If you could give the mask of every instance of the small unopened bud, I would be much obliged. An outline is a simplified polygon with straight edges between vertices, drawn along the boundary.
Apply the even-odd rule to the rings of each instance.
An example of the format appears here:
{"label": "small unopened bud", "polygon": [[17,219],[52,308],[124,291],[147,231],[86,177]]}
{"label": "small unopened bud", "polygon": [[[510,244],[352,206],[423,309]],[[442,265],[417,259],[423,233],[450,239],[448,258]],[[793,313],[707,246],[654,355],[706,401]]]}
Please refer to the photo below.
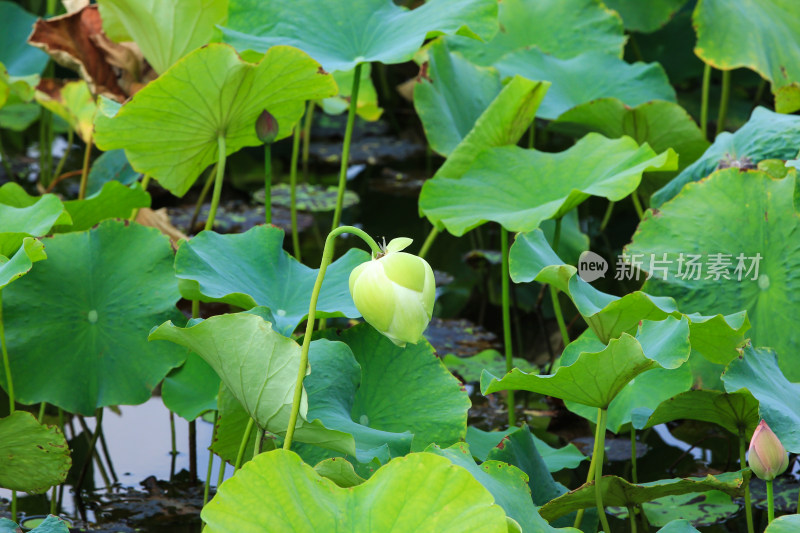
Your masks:
{"label": "small unopened bud", "polygon": [[786,451],[779,439],[763,419],[756,429],[750,442],[748,462],[751,470],[758,478],[769,481],[772,480],[784,472],[788,466],[788,456]]}
{"label": "small unopened bud", "polygon": [[279,131],[279,126],[275,117],[266,110],[264,110],[259,116],[256,122],[256,133],[260,141],[265,144],[271,144],[277,136]]}
{"label": "small unopened bud", "polygon": [[368,323],[399,346],[420,342],[431,318],[435,299],[435,283],[433,271],[428,263],[422,258],[400,251],[411,243],[411,239],[399,238],[391,241],[385,248],[385,252],[377,258],[360,265],[351,272],[349,281],[350,291],[357,309]]}

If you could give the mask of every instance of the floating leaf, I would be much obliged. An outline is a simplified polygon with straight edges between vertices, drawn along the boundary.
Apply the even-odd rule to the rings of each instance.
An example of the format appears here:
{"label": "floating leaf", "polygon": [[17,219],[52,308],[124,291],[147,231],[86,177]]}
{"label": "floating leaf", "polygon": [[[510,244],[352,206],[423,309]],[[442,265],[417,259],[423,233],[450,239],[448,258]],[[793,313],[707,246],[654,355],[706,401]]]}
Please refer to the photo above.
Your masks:
{"label": "floating leaf", "polygon": [[606,0],[605,4],[619,13],[627,30],[646,33],[655,31],[667,23],[678,10],[685,4],[688,0],[651,0],[646,3],[636,0]]}
{"label": "floating leaf", "polygon": [[[146,336],[151,327],[169,318],[180,321],[183,317],[174,306],[179,298],[172,267],[173,255],[167,238],[154,229],[120,222],[106,221],[90,231],[57,235],[45,241],[48,258],[27,275],[3,290],[4,316],[9,354],[16,395],[19,401],[29,404],[47,402],[71,412],[91,416],[98,407],[143,403],[151,397],[152,390],[170,370],[183,362],[186,353],[166,343],[147,343]],[[59,372],[42,372],[56,361]]]}
{"label": "floating leaf", "polygon": [[686,520],[680,519],[682,520],[673,520],[663,527],[659,529],[657,533],[699,533],[699,531],[691,525],[691,523]]}
{"label": "floating leaf", "polygon": [[[151,340],[168,340],[185,347],[197,354],[219,375],[220,379],[262,429],[278,434],[284,434],[288,425],[300,358],[300,346],[294,341],[275,332],[271,324],[255,314],[240,313],[215,316],[186,328],[175,327],[170,321],[161,325],[150,334]],[[307,416],[308,407],[307,395],[303,393],[296,428],[296,439],[300,442],[310,442],[353,454],[354,450],[353,438],[349,435],[326,429],[319,424],[309,423]]]}
{"label": "floating leaf", "polygon": [[481,389],[484,394],[505,390],[526,390],[575,402],[592,407],[607,409],[614,399],[630,381],[640,374],[655,368],[678,368],[689,358],[688,321],[685,317],[680,320],[670,317],[659,322],[643,321],[636,338],[624,332],[620,337],[610,340],[607,347],[598,352],[582,352],[572,364],[559,367],[555,374],[544,376],[531,375],[516,369],[500,379],[484,371],[481,380]]}
{"label": "floating leaf", "polygon": [[721,163],[727,162],[728,166],[749,163],[754,165],[765,159],[791,159],[796,158],[800,144],[800,117],[776,113],[759,106],[754,109],[747,123],[734,133],[722,132],[702,157],[684,170],[668,184],[654,194],[651,199],[651,206],[659,208],[662,204],[676,196],[686,184],[703,179],[717,169],[722,167]]}
{"label": "floating leaf", "polygon": [[727,392],[734,392],[745,388],[759,401],[759,415],[766,421],[788,451],[795,453],[800,452],[800,384],[790,382],[778,366],[779,360],[774,351],[768,348],[754,348],[749,345],[744,348],[742,355],[728,366],[722,378]]}
{"label": "floating leaf", "polygon": [[123,148],[132,166],[138,171],[152,176],[171,192],[179,196],[185,194],[203,170],[218,159],[218,136],[224,132],[227,155],[247,146],[260,146],[254,126],[257,117],[265,109],[269,109],[280,125],[279,139],[288,136],[303,113],[305,100],[321,98],[335,94],[335,84],[330,76],[319,69],[319,65],[299,50],[285,46],[272,47],[256,65],[242,61],[231,47],[223,44],[211,44],[189,54],[156,80],[140,91],[114,114],[113,107],[97,115],[95,137],[96,144],[103,150]]}
{"label": "floating leaf", "polygon": [[[595,0],[503,0],[499,5],[498,19],[501,30],[492,39],[485,43],[454,37],[447,37],[452,50],[461,51],[466,58],[478,65],[490,66],[508,52],[535,46],[547,53],[560,58],[570,58],[587,51],[593,50],[621,57],[625,41],[621,18]],[[570,39],[563,39],[566,34],[570,35]]]}
{"label": "floating leaf", "polygon": [[[602,98],[615,98],[632,107],[654,100],[676,102],[676,95],[662,67],[657,63],[628,63],[616,56],[597,51],[589,51],[567,59],[551,56],[536,48],[530,48],[509,53],[493,63],[503,77],[520,75],[532,80],[548,81],[552,84],[539,109],[538,116],[545,119],[555,119],[576,106]],[[585,83],[585,79],[591,79],[592,83]]]}
{"label": "floating leaf", "polygon": [[5,1],[0,1],[0,18],[3,22],[4,30],[0,36],[0,60],[12,76],[25,76],[33,74],[41,74],[50,58],[44,53],[28,44],[27,40],[36,20],[36,16],[26,11],[15,2]]}
{"label": "floating leaf", "polygon": [[[276,450],[261,454],[247,464],[232,478],[222,484],[214,498],[205,506],[201,515],[209,533],[259,533],[292,531],[306,533],[344,529],[355,531],[413,531],[421,533],[506,533],[508,529],[502,508],[494,504],[492,495],[464,469],[453,465],[448,459],[428,453],[419,453],[396,459],[380,469],[367,481],[353,488],[344,489],[318,474],[292,451]],[[263,499],[265,493],[275,497]]]}
{"label": "floating leaf", "polygon": [[414,86],[414,107],[421,121],[431,149],[444,156],[449,155],[471,130],[480,116],[502,90],[502,86],[499,74],[493,69],[473,65],[460,54],[450,52],[444,40],[436,40],[428,49],[428,65],[427,78],[423,78]]}
{"label": "floating leaf", "polygon": [[745,391],[729,393],[713,390],[690,390],[677,395],[662,402],[655,410],[644,407],[639,408],[634,411],[633,424],[638,430],[679,419],[699,420],[719,425],[735,435],[742,435],[746,438],[754,431],[759,421],[759,402],[749,393]]}
{"label": "floating leaf", "polygon": [[[723,492],[713,490],[699,494],[686,494],[669,496],[661,498],[642,504],[642,508],[650,524],[656,527],[671,523],[675,523],[676,519],[686,519],[686,526],[675,531],[697,532],[692,525],[700,527],[711,526],[725,522],[734,517],[740,510],[740,505],[731,501],[731,497]],[[625,519],[628,515],[627,509],[619,508],[608,508],[609,514]]]}
{"label": "floating leaf", "polygon": [[[740,67],[752,69],[772,84],[773,92],[791,83],[800,81],[800,43],[796,38],[800,30],[800,19],[797,15],[796,4],[791,0],[762,0],[743,4],[733,11],[725,0],[701,0],[693,14],[693,24],[697,33],[695,52],[703,61],[721,70],[730,70]],[[739,35],[749,35],[749,40],[739,39]]]}
{"label": "floating leaf", "polygon": [[800,245],[794,237],[800,226],[793,204],[795,189],[794,176],[776,181],[763,172],[732,168],[719,171],[700,183],[688,185],[676,198],[661,207],[657,215],[649,210],[625,252],[631,260],[641,258],[642,270],[658,269],[644,287],[649,293],[674,296],[681,308],[702,313],[730,313],[746,310],[754,328],[750,333],[754,343],[773,346],[778,352],[782,369],[790,380],[800,380],[800,358],[796,355],[800,344],[800,335],[794,327],[800,316],[792,303],[800,290]]}
{"label": "floating leaf", "polygon": [[0,187],[0,243],[0,255],[10,256],[19,248],[25,237],[39,237],[49,233],[54,224],[71,224],[71,217],[58,197],[53,194],[48,194],[38,197],[28,195],[20,185],[10,182]]}
{"label": "floating leaf", "polygon": [[[181,246],[176,254],[175,269],[184,298],[208,301],[220,301],[246,309],[259,305],[268,307],[273,314],[276,332],[289,336],[307,315],[313,287],[317,277],[317,270],[307,267],[283,250],[284,231],[270,226],[257,226],[242,234],[220,235],[213,232],[203,232]],[[361,316],[350,297],[348,281],[351,270],[370,258],[367,253],[358,249],[352,249],[328,267],[317,304],[317,317],[344,316],[352,318]]]}
{"label": "floating leaf", "polygon": [[[634,484],[615,476],[602,476],[603,503],[607,506],[628,507],[651,501],[666,496],[717,490],[736,496],[741,495],[744,491],[744,484],[749,480],[750,474],[749,469],[737,472],[728,472],[716,476],[694,477],[679,479],[664,479],[647,483]],[[551,501],[540,508],[540,515],[549,521],[576,510],[596,506],[595,483],[592,481]]]}
{"label": "floating leaf", "polygon": [[114,180],[104,184],[100,192],[81,200],[64,201],[64,207],[72,219],[72,225],[56,226],[53,232],[70,232],[86,230],[105,220],[112,218],[121,218],[126,219],[130,217],[134,209],[150,206],[150,195],[142,189],[139,184],[135,184],[132,188]]}
{"label": "floating leaf", "polygon": [[66,121],[85,143],[91,143],[93,132],[93,123],[97,106],[86,82],[82,80],[62,83],[55,80],[45,79],[36,87],[36,99],[41,105]]}
{"label": "floating leaf", "polygon": [[25,237],[20,247],[13,256],[9,259],[4,256],[0,255],[0,291],[10,283],[28,273],[32,267],[33,263],[46,259],[43,242],[29,237]]}
{"label": "floating leaf", "polygon": [[258,0],[231,0],[228,28],[223,29],[226,40],[240,50],[253,50],[262,52],[277,44],[294,46],[306,52],[329,71],[348,71],[363,63],[380,62],[386,64],[402,63],[410,60],[430,34],[457,33],[483,38],[491,37],[496,30],[497,3],[492,0],[433,0],[411,11],[386,0],[362,0],[346,3],[331,2],[321,3],[314,0],[297,0],[291,4],[277,3],[264,4]]}
{"label": "floating leaf", "polygon": [[108,181],[117,181],[125,185],[129,185],[137,181],[140,176],[138,172],[134,171],[127,160],[123,149],[119,149],[105,152],[95,159],[89,172],[87,187],[87,195],[91,196],[99,192]]}
{"label": "floating leaf", "polygon": [[507,230],[517,232],[534,230],[545,219],[561,217],[591,196],[605,197],[612,201],[621,200],[637,189],[644,171],[675,169],[677,164],[677,158],[672,150],[657,155],[648,145],[639,146],[630,138],[611,140],[597,134],[589,134],[567,150],[556,154],[523,149],[515,146],[488,148],[479,154],[466,172],[457,179],[448,179],[445,174],[428,181],[424,185],[419,199],[420,210],[435,224],[442,224],[454,235],[459,236],[487,221],[499,222]]}
{"label": "floating leaf", "polygon": [[43,493],[52,486],[63,483],[72,463],[69,452],[69,448],[63,434],[56,427],[40,425],[30,413],[17,411],[5,418],[0,418],[0,487],[8,489],[36,493]]}
{"label": "floating leaf", "polygon": [[[43,522],[33,529],[30,530],[30,533],[69,533],[70,530],[66,521],[53,515],[48,515]],[[0,518],[0,533],[18,533],[19,529],[16,523],[6,518]]]}
{"label": "floating leaf", "polygon": [[217,24],[224,24],[227,17],[228,2],[224,0],[182,0],[170,2],[164,2],[160,0],[138,0],[134,3],[121,0],[100,0],[98,3],[103,22],[118,30],[123,27],[125,36],[108,34],[115,40],[135,41],[139,46],[144,56],[158,73],[162,74],[171,66],[187,54],[211,41]]}
{"label": "floating leaf", "polygon": [[[334,210],[337,202],[338,188],[334,186],[326,187],[314,184],[302,183],[295,187],[295,206],[299,211],[314,212],[325,212]],[[291,188],[289,184],[281,183],[271,187],[271,206],[279,205],[288,208],[292,205],[291,198]],[[343,210],[359,203],[359,197],[354,191],[345,191],[342,203]],[[263,189],[254,194],[254,200],[264,203]]]}

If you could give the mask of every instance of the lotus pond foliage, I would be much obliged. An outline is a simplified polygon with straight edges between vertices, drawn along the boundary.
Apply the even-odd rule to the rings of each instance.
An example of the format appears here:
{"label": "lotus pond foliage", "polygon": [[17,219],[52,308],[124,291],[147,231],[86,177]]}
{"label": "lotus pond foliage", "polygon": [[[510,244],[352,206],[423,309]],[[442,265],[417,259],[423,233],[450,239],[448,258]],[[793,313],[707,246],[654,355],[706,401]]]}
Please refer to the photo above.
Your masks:
{"label": "lotus pond foliage", "polygon": [[[800,109],[800,6],[791,0],[459,0],[395,1],[113,0],[0,2],[0,397],[0,532],[65,533],[75,519],[89,532],[104,525],[70,513],[59,494],[68,484],[78,506],[94,491],[94,463],[110,494],[119,487],[103,434],[103,414],[159,396],[170,416],[174,471],[176,416],[189,426],[189,482],[203,498],[189,526],[211,533],[443,532],[800,532],[797,458],[800,453],[800,261],[797,180],[800,157]],[[29,525],[21,494],[45,494],[48,513]],[[211,423],[212,441],[197,443],[197,426]],[[206,473],[197,465],[197,446],[210,449]],[[192,213],[182,225],[175,214],[186,204]],[[75,424],[85,427],[80,454]],[[230,215],[244,202],[247,216]]]}

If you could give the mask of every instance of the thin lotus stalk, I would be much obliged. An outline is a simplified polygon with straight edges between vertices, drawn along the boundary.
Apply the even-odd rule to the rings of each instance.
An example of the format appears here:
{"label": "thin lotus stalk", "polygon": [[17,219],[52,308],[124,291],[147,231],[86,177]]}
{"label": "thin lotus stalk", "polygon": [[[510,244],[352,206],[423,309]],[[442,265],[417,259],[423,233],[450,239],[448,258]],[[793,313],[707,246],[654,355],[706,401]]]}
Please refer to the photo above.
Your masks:
{"label": "thin lotus stalk", "polygon": [[726,70],[722,72],[722,84],[717,124],[716,135],[718,135],[724,131],[728,108],[729,106],[731,83],[731,70]]}
{"label": "thin lotus stalk", "polygon": [[261,453],[262,442],[264,437],[264,430],[259,428],[258,428],[256,432],[256,436],[253,453],[253,457],[255,457]]}
{"label": "thin lotus stalk", "polygon": [[[301,350],[301,355],[295,387],[291,413],[282,449],[290,450],[301,403],[304,380],[308,366],[308,355],[316,317],[316,306],[326,271],[333,258],[335,237],[343,233],[350,233],[359,237],[368,244],[374,257],[380,253],[380,248],[373,238],[362,230],[351,226],[340,226],[330,232],[326,239],[317,278],[312,291],[305,333]],[[359,73],[355,72],[358,79]]]}
{"label": "thin lotus stalk", "polygon": [[341,158],[341,163],[337,195],[337,201],[333,218],[332,230],[335,230],[339,225],[341,219],[341,215],[346,184],[346,177],[348,165],[352,135],[356,112],[361,74],[362,64],[360,63],[355,67],[346,127]]}
{"label": "thin lotus stalk", "polygon": [[708,139],[707,127],[708,119],[709,93],[710,89],[711,69],[711,65],[705,62],[702,81],[700,119],[700,127],[704,137]]}
{"label": "thin lotus stalk", "polygon": [[642,206],[641,202],[638,196],[638,192],[634,190],[631,194],[631,197],[633,204],[635,210],[639,219],[642,220],[644,217],[644,210]]}
{"label": "thin lotus stalk", "polygon": [[[592,456],[591,457],[586,479],[586,483],[588,483],[594,479],[597,462],[597,446],[598,442],[597,429],[596,425]],[[579,509],[576,514],[576,518],[574,522],[574,528],[578,529],[580,528],[585,511],[585,509]]]}
{"label": "thin lotus stalk", "polygon": [[[144,175],[141,181],[141,186],[142,190],[146,192],[149,185],[151,179],[151,175]],[[139,208],[135,208],[132,212],[130,219],[131,221],[135,221],[139,213]]]}
{"label": "thin lotus stalk", "polygon": [[602,496],[602,474],[604,455],[604,448],[605,434],[607,422],[607,409],[600,408],[598,414],[597,433],[596,437],[595,452],[598,457],[595,468],[595,493],[596,505],[599,517],[605,533],[611,533],[611,531],[605,511]]}
{"label": "thin lotus stalk", "polygon": [[638,484],[637,463],[637,459],[636,430],[632,425],[630,433],[631,445],[631,483]]}
{"label": "thin lotus stalk", "polygon": [[296,200],[297,178],[297,165],[301,134],[298,128],[295,128],[293,139],[293,147],[291,156],[290,171],[290,206],[291,228],[293,251],[294,256],[298,261],[302,261],[301,256],[301,250],[299,242],[299,230],[297,222],[297,209]]}
{"label": "thin lotus stalk", "polygon": [[248,421],[248,422],[243,435],[234,465],[234,471],[238,471],[241,466],[246,447],[247,442],[248,442],[254,426],[255,422],[252,416]]}
{"label": "thin lotus stalk", "polygon": [[101,451],[102,451],[107,467],[112,479],[115,483],[119,481],[113,465],[106,441],[103,429],[101,426],[100,431],[100,439],[99,437]]}
{"label": "thin lotus stalk", "polygon": [[[561,308],[558,296],[558,289],[551,285],[549,289],[550,294],[555,317],[557,322],[562,339],[563,344],[565,347],[570,343],[568,331]],[[553,240],[553,249],[557,254],[560,241],[562,218],[558,218],[555,222],[555,228]]]}
{"label": "thin lotus stalk", "polygon": [[191,480],[197,480],[197,438],[196,421],[193,420],[188,423],[189,457],[189,471]]}
{"label": "thin lotus stalk", "polygon": [[[80,491],[88,471],[88,467],[91,462],[95,452],[97,443],[102,425],[103,413],[103,408],[97,409],[95,414],[96,418],[96,427],[89,440],[89,446],[87,459],[82,468],[74,488],[76,492]],[[81,418],[78,419],[84,423]],[[101,467],[101,472],[103,471]]]}
{"label": "thin lotus stalk", "polygon": [[635,511],[634,507],[629,505],[630,506],[627,506],[629,521],[630,519],[630,527],[631,533],[637,533],[637,528]]}
{"label": "thin lotus stalk", "polygon": [[439,233],[439,230],[434,226],[431,230],[429,234],[423,244],[419,252],[418,257],[424,259],[432,246],[435,240]]}
{"label": "thin lotus stalk", "polygon": [[208,217],[204,229],[207,231],[213,229],[213,225],[220,200],[226,162],[226,140],[224,134],[218,135],[218,161],[217,165],[211,204]]}
{"label": "thin lotus stalk", "polygon": [[92,135],[90,133],[89,139],[87,140],[84,154],[79,193],[78,198],[81,200],[85,198],[88,183],[89,163],[90,165],[91,154],[93,143]]}
{"label": "thin lotus stalk", "polygon": [[[213,467],[214,453],[209,450],[209,457],[207,467],[207,474],[204,481],[203,506],[205,506],[208,501],[208,499],[210,488],[210,483]],[[213,422],[212,427],[216,428],[216,426],[218,419],[218,411],[214,410],[214,418]],[[213,439],[213,432],[212,434],[212,441]]]}
{"label": "thin lotus stalk", "polygon": [[[754,526],[751,502],[751,496],[749,483],[745,483],[745,510],[747,525],[747,529],[748,533],[754,533]],[[739,435],[739,450],[740,468],[747,468],[746,455],[745,451],[746,449],[746,444],[744,430],[740,428]]]}
{"label": "thin lotus stalk", "polygon": [[[504,346],[506,367],[506,373],[510,373],[513,368],[513,349],[511,335],[509,275],[508,242],[508,232],[505,228],[501,227],[501,251],[502,271],[501,296]],[[514,391],[508,389],[507,393],[508,415],[508,422],[510,428],[516,426],[515,401]]]}
{"label": "thin lotus stalk", "polygon": [[615,203],[614,201],[610,201],[607,207],[601,222],[600,229],[599,231],[602,232],[605,230],[611,217]]}
{"label": "thin lotus stalk", "polygon": [[73,146],[74,140],[74,130],[70,128],[67,134],[67,146],[62,156],[59,160],[59,162],[53,175],[57,177],[61,175],[64,166],[68,158]]}
{"label": "thin lotus stalk", "polygon": [[303,182],[308,183],[309,173],[310,147],[311,131],[313,120],[313,116],[316,105],[315,101],[310,100],[307,105],[307,109],[304,119],[302,139],[303,137],[302,156],[302,164]]}
{"label": "thin lotus stalk", "polygon": [[767,480],[766,483],[767,498],[768,504],[768,524],[772,523],[775,517],[774,506],[773,481],[774,480]]}
{"label": "thin lotus stalk", "polygon": [[227,464],[225,460],[221,459],[216,488],[217,486],[217,490],[222,483],[223,483],[225,476]]}
{"label": "thin lotus stalk", "polygon": [[271,211],[271,198],[272,176],[272,172],[271,143],[266,143],[264,147],[265,155],[264,169],[265,175],[265,197],[264,201],[265,205],[265,224],[269,226],[272,222]]}
{"label": "thin lotus stalk", "polygon": [[[98,470],[103,478],[106,489],[110,491],[111,485],[110,479],[103,463],[102,462],[96,446],[92,454],[92,458],[97,466]],[[90,431],[83,417],[79,416],[78,419],[82,430],[88,444],[91,444],[91,439],[92,431]],[[102,427],[97,428],[102,436]]]}
{"label": "thin lotus stalk", "polygon": [[215,163],[210,169],[203,187],[196,203],[194,211],[189,225],[189,229],[192,230],[195,226],[204,201],[214,182],[214,178],[216,173],[217,163]]}
{"label": "thin lotus stalk", "polygon": [[43,187],[49,185],[52,179],[51,168],[48,162],[48,153],[50,148],[47,143],[48,136],[47,129],[47,122],[51,114],[49,110],[43,108],[40,115],[39,128],[39,180]]}
{"label": "thin lotus stalk", "polygon": [[41,402],[38,414],[37,420],[39,424],[42,424],[44,418],[46,406],[46,402]]}
{"label": "thin lotus stalk", "polygon": [[6,380],[6,388],[9,399],[9,410],[12,415],[15,411],[15,397],[13,384],[13,380],[10,367],[10,363],[5,336],[3,319],[2,304],[2,289],[0,289],[0,347],[2,350],[3,363]]}

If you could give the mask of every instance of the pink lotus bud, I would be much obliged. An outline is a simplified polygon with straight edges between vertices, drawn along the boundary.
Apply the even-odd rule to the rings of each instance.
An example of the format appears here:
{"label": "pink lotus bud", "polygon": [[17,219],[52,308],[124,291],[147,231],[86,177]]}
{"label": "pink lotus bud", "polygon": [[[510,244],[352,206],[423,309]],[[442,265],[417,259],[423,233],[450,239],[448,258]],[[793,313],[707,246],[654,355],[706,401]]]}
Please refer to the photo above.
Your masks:
{"label": "pink lotus bud", "polygon": [[256,133],[260,141],[265,144],[271,144],[277,136],[279,132],[279,126],[276,118],[265,109],[259,116],[256,122]]}
{"label": "pink lotus bud", "polygon": [[778,438],[763,419],[756,429],[750,442],[748,462],[752,471],[757,477],[768,481],[772,480],[784,472],[788,466],[788,454]]}

